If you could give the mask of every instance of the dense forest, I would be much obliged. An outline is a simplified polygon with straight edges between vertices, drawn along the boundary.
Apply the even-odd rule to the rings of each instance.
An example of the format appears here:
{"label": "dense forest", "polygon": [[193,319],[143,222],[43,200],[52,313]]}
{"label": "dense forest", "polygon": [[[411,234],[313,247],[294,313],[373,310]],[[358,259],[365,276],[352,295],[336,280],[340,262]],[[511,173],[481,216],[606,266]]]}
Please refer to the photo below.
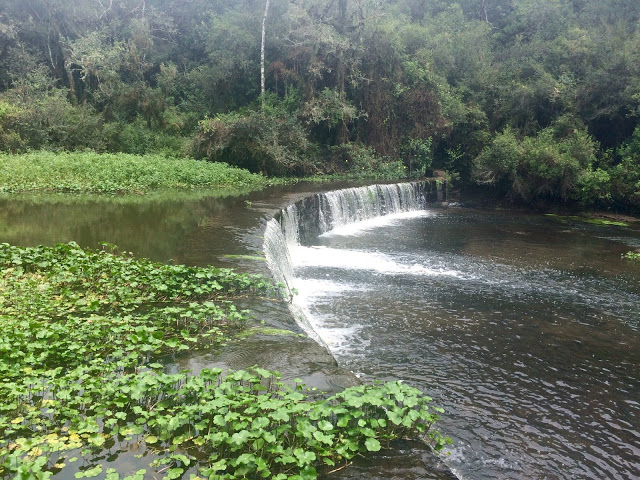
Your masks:
{"label": "dense forest", "polygon": [[587,206],[640,210],[640,2],[633,0],[227,0],[0,0],[0,150],[17,153],[33,150],[115,152],[187,156],[225,162],[272,175],[304,175],[342,173],[387,176],[418,176],[430,167],[446,169],[458,185],[488,184],[515,200],[527,202],[578,202]]}

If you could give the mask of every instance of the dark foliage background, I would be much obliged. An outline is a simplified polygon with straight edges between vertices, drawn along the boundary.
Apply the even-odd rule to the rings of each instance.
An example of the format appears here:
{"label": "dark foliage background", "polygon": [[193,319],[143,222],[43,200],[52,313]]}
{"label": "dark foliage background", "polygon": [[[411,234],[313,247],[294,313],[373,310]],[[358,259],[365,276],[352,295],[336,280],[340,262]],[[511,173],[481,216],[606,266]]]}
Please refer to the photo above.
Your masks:
{"label": "dark foliage background", "polygon": [[631,0],[272,0],[266,24],[266,98],[260,99],[260,42],[265,0],[0,0],[0,150],[15,152],[41,149],[181,155],[220,161],[273,175],[305,175],[321,173],[382,172],[386,175],[420,175],[427,167],[444,168],[461,184],[490,184],[506,195],[525,202],[580,202],[593,206],[640,210],[640,2]]}

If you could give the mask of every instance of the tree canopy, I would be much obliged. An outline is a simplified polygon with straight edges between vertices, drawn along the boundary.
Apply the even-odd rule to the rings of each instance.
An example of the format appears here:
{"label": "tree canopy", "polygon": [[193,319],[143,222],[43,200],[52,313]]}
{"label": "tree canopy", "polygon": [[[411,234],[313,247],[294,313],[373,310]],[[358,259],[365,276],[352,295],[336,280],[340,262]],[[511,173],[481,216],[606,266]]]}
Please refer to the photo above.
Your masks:
{"label": "tree canopy", "polygon": [[[373,171],[401,162],[408,172],[423,172],[427,166],[443,168],[463,184],[486,183],[527,202],[576,200],[593,205],[640,209],[640,2],[633,0],[271,0],[267,16],[264,0],[0,0],[0,150],[15,152],[38,149],[136,153],[170,153],[222,161],[270,174],[291,175],[343,172],[356,166]],[[263,19],[264,39],[265,94],[261,93]]]}

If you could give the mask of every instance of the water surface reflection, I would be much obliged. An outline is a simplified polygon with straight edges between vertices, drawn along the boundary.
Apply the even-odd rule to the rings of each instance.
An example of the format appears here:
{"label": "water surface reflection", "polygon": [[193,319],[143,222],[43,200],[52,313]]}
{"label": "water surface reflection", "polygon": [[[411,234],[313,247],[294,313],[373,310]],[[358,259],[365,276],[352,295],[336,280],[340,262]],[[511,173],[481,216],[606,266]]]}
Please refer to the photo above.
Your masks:
{"label": "water surface reflection", "polygon": [[299,301],[340,361],[366,378],[402,378],[427,390],[448,412],[440,427],[455,439],[447,462],[463,479],[636,478],[640,468],[640,266],[620,258],[640,237],[638,228],[604,227],[573,222],[564,224],[539,216],[451,209],[422,215],[418,218],[390,220],[374,228],[333,232],[318,239],[315,247],[298,250]]}

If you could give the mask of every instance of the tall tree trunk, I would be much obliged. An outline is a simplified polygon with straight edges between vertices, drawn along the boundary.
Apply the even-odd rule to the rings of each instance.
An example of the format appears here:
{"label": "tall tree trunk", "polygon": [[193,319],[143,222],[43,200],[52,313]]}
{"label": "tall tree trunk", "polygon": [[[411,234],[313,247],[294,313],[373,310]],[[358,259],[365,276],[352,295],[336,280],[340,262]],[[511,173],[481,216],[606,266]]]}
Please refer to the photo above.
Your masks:
{"label": "tall tree trunk", "polygon": [[480,15],[490,26],[491,24],[491,22],[489,22],[487,9],[486,0],[482,0],[482,2],[480,8]]}
{"label": "tall tree trunk", "polygon": [[365,20],[364,17],[364,13],[363,9],[362,0],[358,0],[357,4],[358,6],[358,37],[360,46],[362,46],[363,42],[363,36]]}
{"label": "tall tree trunk", "polygon": [[339,0],[340,25],[340,32],[344,34],[346,32],[346,28],[347,6],[347,0]]}
{"label": "tall tree trunk", "polygon": [[268,15],[270,0],[266,0],[265,8],[262,23],[261,49],[261,96],[262,106],[264,109],[265,85],[265,42],[266,22]]}

